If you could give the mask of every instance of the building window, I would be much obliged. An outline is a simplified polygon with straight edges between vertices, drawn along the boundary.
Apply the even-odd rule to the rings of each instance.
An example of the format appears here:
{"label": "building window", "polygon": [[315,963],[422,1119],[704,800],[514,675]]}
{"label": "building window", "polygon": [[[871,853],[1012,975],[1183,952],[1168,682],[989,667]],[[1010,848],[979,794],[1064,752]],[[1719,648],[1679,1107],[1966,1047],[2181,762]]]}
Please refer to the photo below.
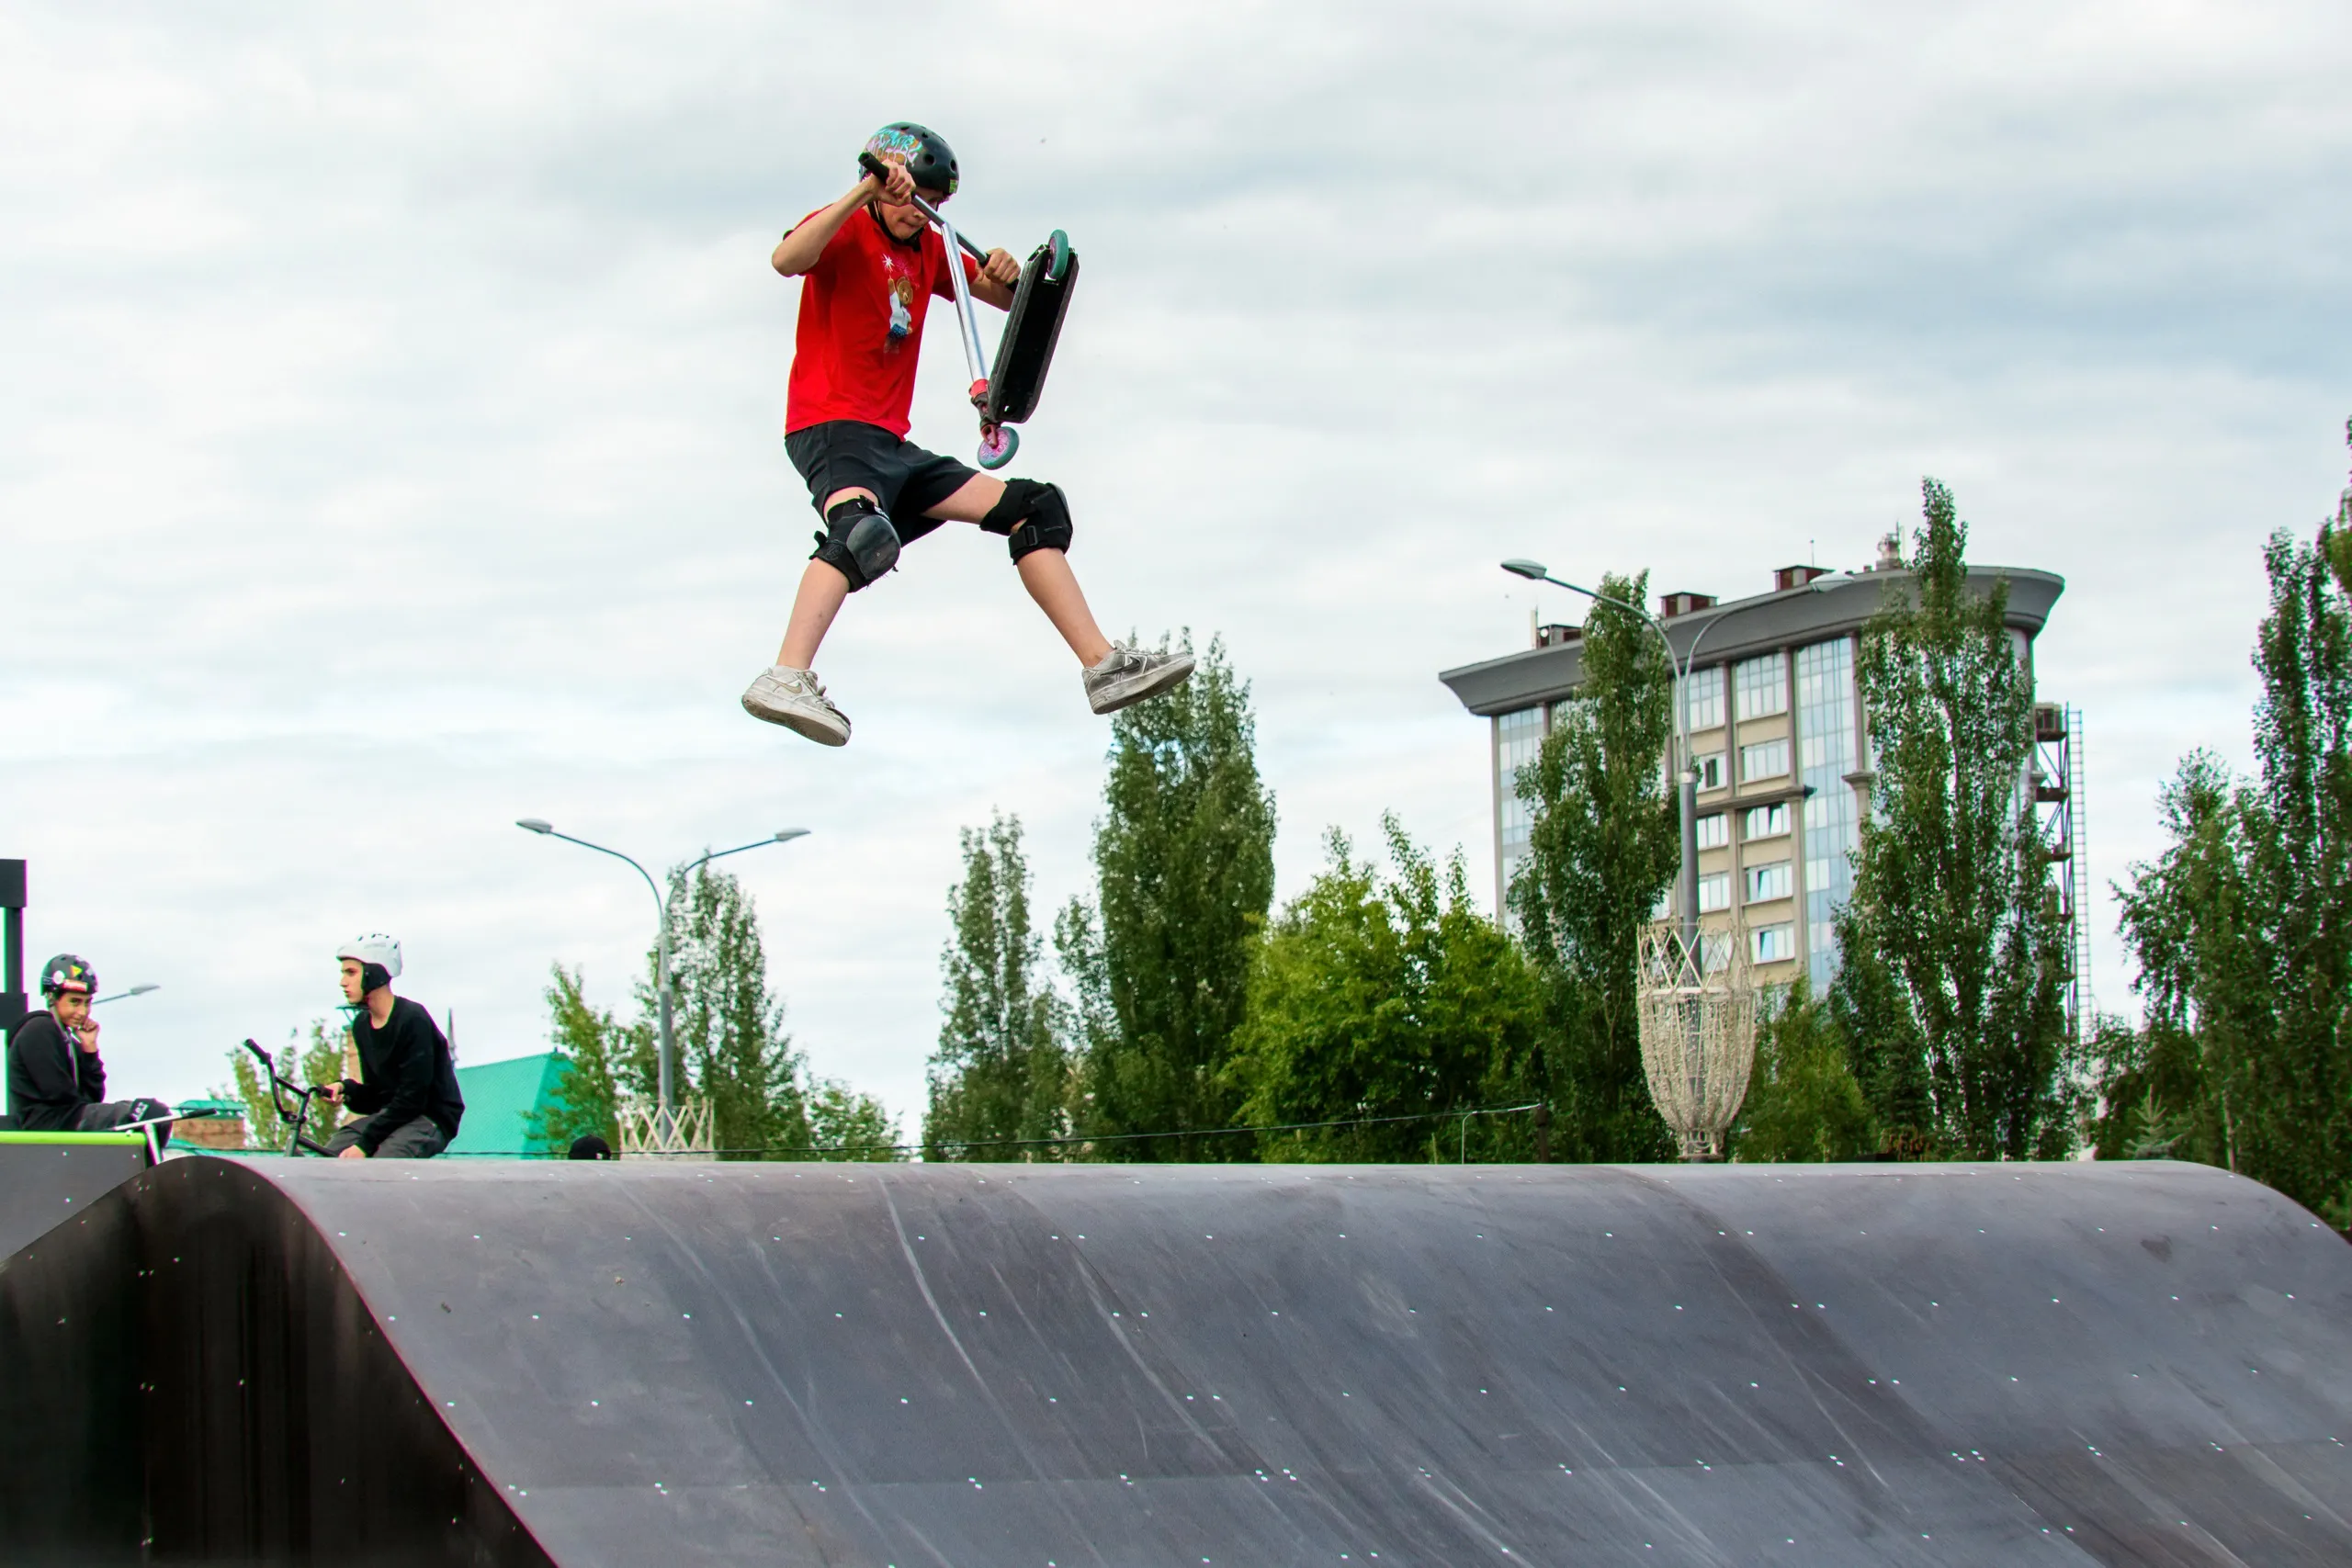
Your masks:
{"label": "building window", "polygon": [[1698,847],[1702,850],[1726,847],[1729,840],[1728,817],[1719,812],[1696,818],[1694,824]]}
{"label": "building window", "polygon": [[1730,873],[1723,872],[1702,875],[1698,880],[1698,908],[1701,914],[1724,910],[1730,907]]}
{"label": "building window", "polygon": [[1763,964],[1787,961],[1795,958],[1794,926],[1791,922],[1754,928],[1751,932],[1751,958],[1753,963]]}
{"label": "building window", "polygon": [[1495,721],[1498,749],[1497,766],[1499,798],[1498,816],[1501,884],[1498,895],[1507,902],[1508,888],[1518,866],[1527,854],[1532,826],[1532,810],[1516,794],[1520,770],[1533,760],[1542,744],[1545,731],[1544,712],[1540,706],[1498,716]]}
{"label": "building window", "polygon": [[1785,738],[1740,747],[1742,782],[1748,782],[1787,775],[1790,766],[1789,744]]}
{"label": "building window", "polygon": [[1747,867],[1746,872],[1746,902],[1753,903],[1791,897],[1792,891],[1792,864],[1783,861],[1766,864]]}
{"label": "building window", "polygon": [[1788,706],[1785,655],[1778,651],[1736,664],[1736,716],[1742,721],[1785,713]]}
{"label": "building window", "polygon": [[1789,807],[1785,802],[1750,808],[1744,814],[1743,839],[1751,841],[1787,834],[1790,829]]}
{"label": "building window", "polygon": [[1719,751],[1695,755],[1693,761],[1698,776],[1698,787],[1702,790],[1721,789],[1724,784],[1724,753]]}
{"label": "building window", "polygon": [[1721,726],[1724,721],[1724,670],[1721,665],[1694,671],[1686,682],[1689,729],[1695,731]]}
{"label": "building window", "polygon": [[1728,967],[1731,955],[1732,933],[1727,931],[1702,932],[1700,940],[1701,959],[1703,972],[1707,974],[1721,973]]}
{"label": "building window", "polygon": [[1804,806],[1804,908],[1809,937],[1809,979],[1815,996],[1826,993],[1837,965],[1835,917],[1852,894],[1852,855],[1859,842],[1855,789],[1846,780],[1860,765],[1852,640],[1842,637],[1800,649],[1795,659],[1802,782],[1812,790]]}

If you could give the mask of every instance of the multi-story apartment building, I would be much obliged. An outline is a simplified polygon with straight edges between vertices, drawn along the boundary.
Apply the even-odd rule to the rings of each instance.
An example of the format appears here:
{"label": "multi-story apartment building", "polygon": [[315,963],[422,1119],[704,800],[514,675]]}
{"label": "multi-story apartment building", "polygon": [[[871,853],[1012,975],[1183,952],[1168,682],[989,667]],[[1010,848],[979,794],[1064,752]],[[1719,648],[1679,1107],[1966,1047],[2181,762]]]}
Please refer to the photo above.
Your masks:
{"label": "multi-story apartment building", "polygon": [[[1690,591],[1662,594],[1657,612],[1679,659],[1699,649],[1685,693],[1698,771],[1699,914],[1720,942],[1736,917],[1745,928],[1758,983],[1783,987],[1804,973],[1818,992],[1835,969],[1834,914],[1852,891],[1851,856],[1870,794],[1868,715],[1862,711],[1855,668],[1858,631],[1883,603],[1888,587],[1909,579],[1890,536],[1876,565],[1846,574],[1806,566],[1780,569],[1770,592],[1726,602]],[[1530,818],[1513,786],[1518,769],[1534,756],[1555,713],[1583,678],[1579,626],[1539,626],[1529,649],[1440,674],[1468,710],[1490,722],[1498,910],[1528,843]],[[2008,581],[2007,622],[2030,671],[2034,643],[2064,584],[2058,575],[2025,568],[1973,568],[1970,578],[1988,589],[1996,578]],[[2065,807],[2069,770],[2064,761],[2038,764],[2030,783],[2042,802]],[[2078,825],[2061,823],[2060,859],[2077,846]],[[2054,722],[2064,741],[2065,717],[2038,712],[2038,731]],[[2078,877],[2062,878],[2072,909]]]}

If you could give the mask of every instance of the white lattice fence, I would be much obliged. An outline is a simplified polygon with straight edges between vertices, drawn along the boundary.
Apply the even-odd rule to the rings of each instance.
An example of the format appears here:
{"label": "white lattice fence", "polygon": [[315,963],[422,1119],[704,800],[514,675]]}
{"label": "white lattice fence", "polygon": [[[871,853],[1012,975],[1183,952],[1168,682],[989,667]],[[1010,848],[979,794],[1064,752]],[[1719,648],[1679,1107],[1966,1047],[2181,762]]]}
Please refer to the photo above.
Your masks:
{"label": "white lattice fence", "polygon": [[708,1100],[691,1100],[664,1110],[657,1105],[641,1103],[622,1106],[618,1118],[623,1157],[683,1160],[715,1158],[715,1144],[712,1111]]}

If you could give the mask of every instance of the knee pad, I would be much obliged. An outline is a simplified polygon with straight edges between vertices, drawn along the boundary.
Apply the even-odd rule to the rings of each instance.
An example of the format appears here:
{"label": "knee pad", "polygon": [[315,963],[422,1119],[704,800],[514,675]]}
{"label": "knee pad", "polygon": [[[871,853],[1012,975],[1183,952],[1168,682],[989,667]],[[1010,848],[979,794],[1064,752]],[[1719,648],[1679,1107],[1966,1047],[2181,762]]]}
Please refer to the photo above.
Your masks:
{"label": "knee pad", "polygon": [[893,568],[899,555],[899,538],[889,518],[870,499],[860,496],[842,501],[826,513],[827,527],[814,536],[817,546],[811,558],[827,563],[842,572],[853,591],[864,589]]}
{"label": "knee pad", "polygon": [[1022,479],[1005,480],[1005,494],[981,521],[981,528],[1007,536],[1011,558],[1015,562],[1042,548],[1067,551],[1075,535],[1065,499],[1056,485]]}

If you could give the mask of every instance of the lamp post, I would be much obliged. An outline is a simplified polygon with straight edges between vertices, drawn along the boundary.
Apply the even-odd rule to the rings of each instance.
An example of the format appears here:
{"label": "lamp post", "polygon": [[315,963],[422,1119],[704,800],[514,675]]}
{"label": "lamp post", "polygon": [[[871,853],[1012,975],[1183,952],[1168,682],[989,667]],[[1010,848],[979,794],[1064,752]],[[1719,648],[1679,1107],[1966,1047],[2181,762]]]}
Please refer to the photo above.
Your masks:
{"label": "lamp post", "polygon": [[[1684,655],[1679,660],[1664,623],[1639,606],[1552,576],[1542,563],[1524,558],[1511,558],[1499,563],[1504,570],[1532,581],[1545,582],[1634,614],[1662,639],[1673,675],[1678,744],[1680,754],[1679,812],[1681,863],[1677,886],[1685,962],[1701,968],[1698,934],[1696,812],[1697,773],[1690,739],[1687,682],[1701,642],[1708,632],[1736,611],[1719,610],[1702,624]],[[1808,592],[1823,592],[1823,584],[1807,583]]]}
{"label": "lamp post", "polygon": [[[557,830],[545,818],[519,818],[515,825],[534,834],[559,839],[626,862],[643,878],[657,905],[657,987],[659,1036],[657,1096],[660,1111],[666,1124],[673,1113],[674,1050],[669,902],[659,886],[639,861],[624,853]],[[809,829],[789,827],[766,838],[723,851],[707,852],[682,868],[682,874],[689,874],[714,860],[775,843],[786,842],[807,835]]]}
{"label": "lamp post", "polygon": [[91,1006],[106,1002],[148,994],[162,988],[158,983],[139,983],[131,986],[122,991],[94,998]]}

